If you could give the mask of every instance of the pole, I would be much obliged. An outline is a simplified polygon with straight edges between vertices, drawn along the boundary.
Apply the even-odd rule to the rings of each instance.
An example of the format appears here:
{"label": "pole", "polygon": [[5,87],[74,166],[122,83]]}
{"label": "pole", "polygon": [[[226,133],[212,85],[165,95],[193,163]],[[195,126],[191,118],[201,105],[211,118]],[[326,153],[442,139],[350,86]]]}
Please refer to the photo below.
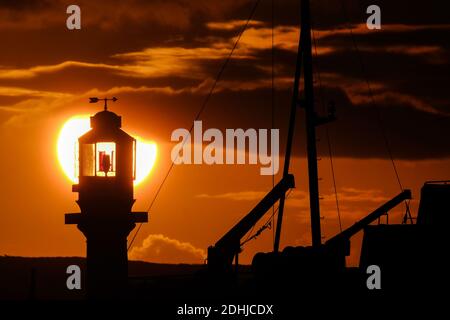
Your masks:
{"label": "pole", "polygon": [[[298,104],[299,88],[302,64],[302,39],[304,36],[303,34],[304,32],[302,27],[301,30],[298,45],[296,65],[294,80],[293,91],[291,103],[289,123],[287,141],[284,163],[283,173],[283,177],[287,176],[289,172],[290,159],[291,155],[293,138],[295,126],[296,118],[296,113]],[[274,252],[278,252],[280,240],[281,230],[286,194],[284,193],[281,197],[278,212],[276,231],[274,242]]]}
{"label": "pole", "polygon": [[[319,201],[318,178],[316,141],[316,135],[315,130],[317,117],[314,108],[313,76],[312,63],[311,29],[309,0],[301,0],[301,17],[299,46],[297,53],[297,59],[292,100],[285,158],[283,175],[288,175],[291,154],[296,115],[297,104],[299,103],[299,87],[301,74],[302,62],[304,65],[304,70],[303,74],[304,80],[304,100],[301,105],[305,110],[305,121],[307,144],[308,174],[312,241],[312,246],[317,247],[321,245],[320,209]],[[274,252],[279,252],[279,247],[281,230],[285,201],[285,193],[280,199],[275,238],[274,245]]]}
{"label": "pole", "polygon": [[310,18],[310,11],[309,0],[301,0],[301,27],[304,32],[302,43],[302,49],[304,61],[304,91],[305,99],[304,103],[305,113],[305,120],[307,140],[307,148],[308,170],[310,204],[311,226],[312,240],[312,246],[317,247],[321,245],[321,234],[320,215],[317,160],[316,139],[315,126],[316,128],[316,114],[314,110],[313,74],[312,65],[311,27]]}

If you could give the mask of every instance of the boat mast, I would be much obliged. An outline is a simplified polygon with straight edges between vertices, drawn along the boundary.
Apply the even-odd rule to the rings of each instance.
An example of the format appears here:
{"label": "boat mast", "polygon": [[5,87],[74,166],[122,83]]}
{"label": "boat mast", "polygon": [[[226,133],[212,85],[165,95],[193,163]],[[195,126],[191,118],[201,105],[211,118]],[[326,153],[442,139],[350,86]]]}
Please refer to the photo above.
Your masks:
{"label": "boat mast", "polygon": [[[313,81],[312,58],[311,32],[310,11],[310,5],[309,0],[301,0],[301,13],[300,36],[298,49],[290,116],[285,158],[283,176],[288,174],[295,126],[296,110],[298,106],[305,109],[305,120],[307,144],[308,173],[309,185],[310,210],[312,241],[312,246],[317,247],[321,245],[321,234],[320,215],[317,160],[316,137],[315,129],[317,125],[331,121],[334,115],[326,118],[319,118],[314,111],[314,100]],[[274,246],[274,252],[278,252],[280,239],[281,229],[285,200],[285,194],[280,200]],[[303,99],[299,99],[299,89],[302,65],[303,63],[303,88],[304,92]]]}
{"label": "boat mast", "polygon": [[312,243],[313,247],[322,245],[321,244],[320,207],[319,202],[318,175],[316,141],[316,135],[315,128],[317,124],[317,118],[314,109],[314,98],[313,81],[312,58],[311,34],[310,9],[309,0],[301,0],[301,28],[305,30],[301,50],[303,54],[304,64],[304,101],[300,101],[300,106],[305,109],[305,119],[307,143],[308,171],[309,185],[310,207],[311,223]]}

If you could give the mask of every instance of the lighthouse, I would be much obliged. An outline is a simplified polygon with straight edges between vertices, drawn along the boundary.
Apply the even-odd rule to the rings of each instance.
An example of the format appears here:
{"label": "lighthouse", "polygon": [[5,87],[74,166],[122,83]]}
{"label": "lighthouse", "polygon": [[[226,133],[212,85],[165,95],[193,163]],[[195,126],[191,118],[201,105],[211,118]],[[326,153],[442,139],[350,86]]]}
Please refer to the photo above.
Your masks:
{"label": "lighthouse", "polygon": [[88,299],[97,299],[119,298],[125,296],[128,275],[127,236],[135,227],[136,223],[144,223],[148,221],[148,212],[132,212],[132,207],[135,201],[133,193],[133,184],[136,174],[136,140],[131,136],[121,129],[121,117],[107,109],[108,101],[117,101],[115,97],[111,99],[89,98],[92,103],[104,100],[104,109],[90,118],[90,131],[79,137],[76,149],[76,168],[79,183],[72,186],[72,191],[78,193],[77,203],[80,208],[81,213],[69,213],[65,215],[65,224],[75,224],[85,237],[87,245],[87,262],[86,286]]}

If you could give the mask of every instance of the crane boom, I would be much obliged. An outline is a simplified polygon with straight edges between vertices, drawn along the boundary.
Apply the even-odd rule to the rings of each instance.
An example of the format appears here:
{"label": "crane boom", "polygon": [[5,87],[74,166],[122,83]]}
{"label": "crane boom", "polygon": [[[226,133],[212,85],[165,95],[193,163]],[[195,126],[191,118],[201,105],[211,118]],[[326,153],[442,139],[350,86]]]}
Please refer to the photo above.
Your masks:
{"label": "crane boom", "polygon": [[241,244],[241,240],[262,217],[288,190],[295,187],[294,175],[288,173],[254,208],[233,227],[219,240],[217,241],[215,245],[208,248],[208,268],[213,271],[227,271],[231,270],[234,256],[240,252]]}
{"label": "crane boom", "polygon": [[355,223],[351,226],[340,233],[329,239],[325,244],[328,245],[332,245],[341,241],[350,239],[354,235],[366,226],[374,221],[382,215],[386,213],[393,208],[403,201],[411,198],[411,191],[408,189],[406,189],[400,193],[396,196],[366,216],[362,219]]}

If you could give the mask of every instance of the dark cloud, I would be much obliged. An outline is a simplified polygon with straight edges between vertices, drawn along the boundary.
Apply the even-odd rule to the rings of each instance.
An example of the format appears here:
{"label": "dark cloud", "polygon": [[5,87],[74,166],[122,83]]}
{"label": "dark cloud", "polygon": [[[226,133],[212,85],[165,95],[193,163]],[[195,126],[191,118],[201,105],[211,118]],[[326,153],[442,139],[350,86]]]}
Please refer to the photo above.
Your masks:
{"label": "dark cloud", "polygon": [[[70,32],[65,29],[65,12],[58,12],[67,4],[63,1],[42,4],[34,11],[37,2],[29,1],[29,7],[6,2],[0,8],[0,16],[5,17],[0,24],[3,46],[0,55],[0,90],[2,119],[13,115],[15,110],[26,111],[34,103],[44,109],[46,102],[55,109],[62,92],[65,100],[77,101],[93,90],[120,94],[130,107],[130,114],[150,122],[161,116],[161,120],[154,127],[155,135],[167,140],[172,130],[180,126],[189,127],[236,37],[249,14],[253,1],[247,0],[230,2],[190,1],[168,1],[90,2],[80,2],[85,24],[80,32]],[[316,105],[321,110],[321,101],[335,100],[340,120],[330,125],[336,156],[387,158],[381,130],[385,130],[396,158],[412,159],[448,156],[449,116],[449,103],[447,94],[449,49],[447,41],[450,31],[444,8],[448,3],[431,1],[425,6],[417,1],[376,1],[382,9],[382,31],[369,31],[365,27],[367,1],[312,1],[312,8],[318,54],[315,58]],[[261,1],[251,24],[226,69],[202,117],[208,127],[266,127],[270,126],[271,76],[271,1]],[[277,26],[275,39],[276,97],[276,126],[282,128],[282,139],[286,128],[296,54],[297,28],[299,17],[298,0],[276,1],[275,16]],[[303,154],[303,126],[298,125],[296,153]],[[351,34],[346,28],[352,24],[359,54],[355,49]],[[13,10],[24,19],[20,24],[11,18]],[[103,9],[112,3],[118,6],[114,12]],[[374,95],[372,102],[366,83],[368,79]],[[383,129],[378,121],[378,111],[382,115]],[[9,90],[15,94],[5,94]]]}
{"label": "dark cloud", "polygon": [[19,1],[11,0],[2,0],[0,3],[0,10],[4,9],[14,11],[31,11],[43,9],[51,5],[51,1],[47,0],[23,0]]}
{"label": "dark cloud", "polygon": [[[341,157],[372,158],[388,158],[388,152],[383,135],[384,130],[394,157],[404,159],[418,159],[450,157],[450,142],[447,138],[450,134],[450,117],[418,110],[407,103],[400,104],[396,101],[387,100],[378,102],[376,106],[369,104],[354,105],[342,89],[336,88],[324,88],[325,96],[336,103],[338,118],[336,122],[328,125],[334,155]],[[212,99],[210,108],[203,114],[204,123],[209,127],[244,127],[265,128],[270,127],[270,93],[266,89],[252,91],[240,92],[223,92],[218,94]],[[276,103],[277,107],[275,118],[276,127],[281,128],[281,150],[284,150],[287,129],[288,113],[290,98],[290,90],[278,91]],[[298,155],[305,155],[306,146],[305,142],[304,115],[301,109],[298,114],[298,122],[294,148],[294,152]],[[327,157],[328,151],[323,127],[318,127],[318,135],[322,140],[318,143],[319,154]],[[321,110],[320,100],[317,96],[317,109]]]}

